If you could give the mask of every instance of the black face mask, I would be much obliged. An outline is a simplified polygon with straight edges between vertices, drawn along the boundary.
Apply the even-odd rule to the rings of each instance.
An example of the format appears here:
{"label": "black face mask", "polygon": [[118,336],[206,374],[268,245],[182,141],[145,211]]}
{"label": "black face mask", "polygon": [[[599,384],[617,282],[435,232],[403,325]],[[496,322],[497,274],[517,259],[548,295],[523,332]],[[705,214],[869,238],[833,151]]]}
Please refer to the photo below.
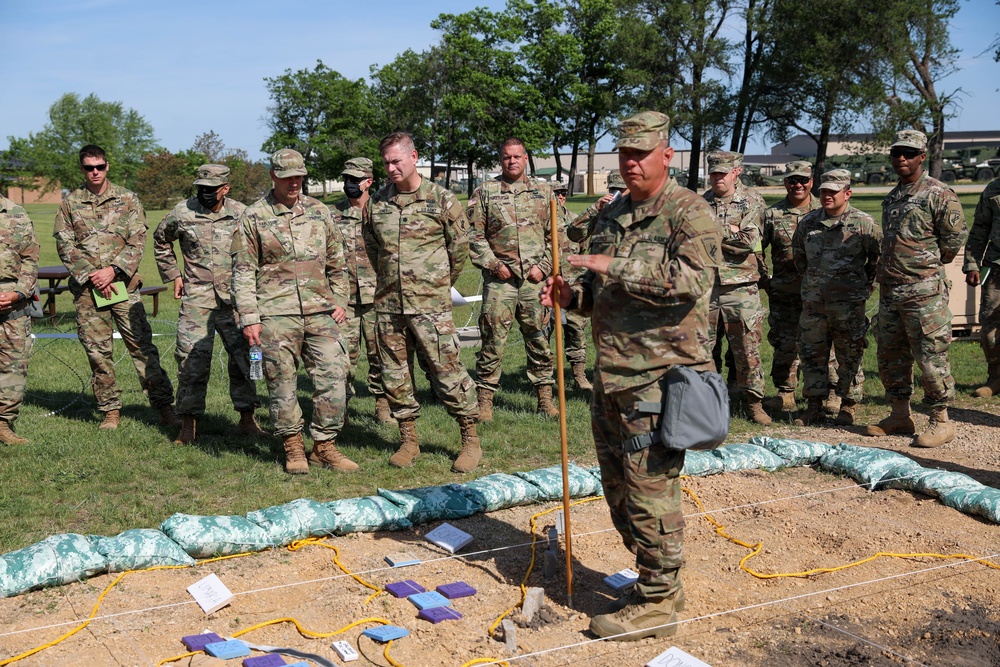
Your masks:
{"label": "black face mask", "polygon": [[219,202],[218,192],[221,186],[203,186],[199,185],[198,187],[197,198],[200,204],[207,209],[213,209]]}
{"label": "black face mask", "polygon": [[359,183],[349,182],[351,181],[345,181],[344,186],[344,191],[348,198],[353,199],[357,199],[361,197],[363,193],[362,189]]}

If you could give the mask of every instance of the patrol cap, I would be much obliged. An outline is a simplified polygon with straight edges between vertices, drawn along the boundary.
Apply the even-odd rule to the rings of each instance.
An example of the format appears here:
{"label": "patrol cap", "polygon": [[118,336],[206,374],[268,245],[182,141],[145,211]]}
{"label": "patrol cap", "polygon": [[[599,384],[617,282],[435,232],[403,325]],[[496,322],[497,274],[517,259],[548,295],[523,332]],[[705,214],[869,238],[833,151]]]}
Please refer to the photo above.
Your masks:
{"label": "patrol cap", "polygon": [[927,138],[924,133],[913,129],[898,131],[894,138],[894,142],[889,148],[904,147],[908,147],[917,149],[925,152],[927,148]]}
{"label": "patrol cap", "polygon": [[807,161],[795,161],[785,164],[786,171],[784,175],[786,179],[790,177],[797,176],[812,178],[812,164]]}
{"label": "patrol cap", "polygon": [[197,172],[198,178],[194,181],[194,185],[212,186],[216,187],[224,185],[228,182],[228,177],[230,173],[230,168],[224,165],[214,164],[204,164],[199,167]]}
{"label": "patrol cap", "polygon": [[609,174],[607,182],[608,188],[609,190],[614,189],[624,190],[628,189],[620,173],[616,171]]}
{"label": "patrol cap", "polygon": [[373,175],[373,163],[370,159],[362,157],[358,157],[346,161],[341,175],[351,176],[358,178],[371,178]]}
{"label": "patrol cap", "polygon": [[851,183],[851,171],[844,169],[835,169],[822,174],[819,189],[824,190],[840,191],[845,189],[850,189]]}
{"label": "patrol cap", "polygon": [[564,178],[560,179],[551,181],[550,188],[555,192],[559,192],[563,191],[568,192],[568,181]]}
{"label": "patrol cap", "polygon": [[725,151],[715,151],[707,153],[707,159],[709,167],[709,173],[727,173],[737,167],[742,166],[743,155],[739,152]]}
{"label": "patrol cap", "polygon": [[287,178],[293,176],[304,176],[308,174],[304,162],[303,156],[298,152],[292,149],[285,148],[277,151],[270,156],[270,168],[274,173],[275,177],[280,178]]}
{"label": "patrol cap", "polygon": [[618,138],[614,148],[633,148],[645,151],[651,150],[657,147],[659,143],[668,139],[670,118],[665,114],[653,111],[644,111],[620,122],[617,129]]}

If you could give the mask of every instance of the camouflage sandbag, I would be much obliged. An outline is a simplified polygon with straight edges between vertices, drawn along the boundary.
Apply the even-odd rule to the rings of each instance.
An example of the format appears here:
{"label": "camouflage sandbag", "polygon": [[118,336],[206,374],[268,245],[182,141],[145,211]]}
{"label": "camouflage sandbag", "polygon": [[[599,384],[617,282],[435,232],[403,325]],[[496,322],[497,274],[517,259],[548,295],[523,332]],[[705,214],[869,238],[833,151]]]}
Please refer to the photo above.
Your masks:
{"label": "camouflage sandbag", "polygon": [[388,500],[400,508],[408,520],[414,525],[434,521],[464,518],[483,511],[483,505],[460,492],[460,485],[454,484],[399,490],[377,489],[378,495]]}
{"label": "camouflage sandbag", "polygon": [[532,484],[516,476],[503,473],[497,473],[485,476],[473,481],[457,485],[461,493],[483,507],[483,511],[489,512],[520,505],[529,504],[539,499],[539,489]]}
{"label": "camouflage sandbag", "polygon": [[334,534],[337,526],[337,516],[327,505],[310,499],[297,499],[285,504],[267,508],[248,513],[246,518],[263,529],[273,546],[285,546],[297,540],[312,536],[325,536]]}
{"label": "camouflage sandbag", "polygon": [[744,470],[763,469],[773,471],[786,466],[786,461],[768,450],[758,446],[749,444],[732,444],[723,446],[710,452],[721,460],[723,472],[734,472]]}
{"label": "camouflage sandbag", "polygon": [[707,476],[721,473],[724,471],[722,458],[714,455],[712,451],[706,451],[688,450],[685,454],[684,464],[680,475],[693,476]]}
{"label": "camouflage sandbag", "polygon": [[183,550],[195,558],[202,558],[258,551],[270,548],[272,543],[263,529],[243,516],[201,516],[176,513],[164,521],[159,529],[180,545]]}
{"label": "camouflage sandbag", "polygon": [[[539,500],[552,500],[562,498],[562,472],[561,465],[531,471],[514,473],[519,477],[539,488]],[[570,497],[595,496],[601,486],[599,480],[582,468],[569,461],[568,468]]]}
{"label": "camouflage sandbag", "polygon": [[967,507],[971,507],[974,502],[973,496],[981,492],[985,487],[979,482],[965,474],[943,470],[930,470],[917,478],[914,490],[939,498],[943,504],[965,512]]}
{"label": "camouflage sandbag", "polygon": [[939,493],[939,498],[940,502],[947,506],[967,514],[974,515],[980,507],[979,501],[986,487],[978,483],[976,486],[969,486],[953,487]]}
{"label": "camouflage sandbag", "polygon": [[822,456],[819,462],[822,470],[849,477],[871,490],[875,489],[883,478],[889,479],[888,474],[891,470],[896,477],[904,470],[908,462],[919,468],[913,460],[896,452],[875,448],[855,446],[841,443]]}
{"label": "camouflage sandbag", "polygon": [[125,531],[114,537],[102,537],[97,540],[96,548],[107,560],[108,572],[119,572],[131,570],[141,570],[156,566],[189,566],[195,564],[195,559],[188,555],[180,546],[161,531],[152,529],[134,529]]}
{"label": "camouflage sandbag", "polygon": [[604,496],[604,493],[602,477],[600,465],[584,469],[593,476],[594,476],[598,483],[598,487],[595,495],[600,496]]}
{"label": "camouflage sandbag", "polygon": [[826,443],[813,442],[800,440],[777,438],[759,435],[749,438],[749,444],[760,446],[770,451],[785,460],[788,467],[808,466],[816,464],[823,455],[830,450],[832,446]]}
{"label": "camouflage sandbag", "polygon": [[977,501],[977,506],[974,513],[994,523],[1000,524],[1000,490],[990,487],[984,487]]}
{"label": "camouflage sandbag", "polygon": [[21,594],[33,589],[81,581],[107,570],[107,560],[95,547],[100,537],[75,534],[61,534],[46,538],[40,542],[0,556],[0,596],[7,597]]}
{"label": "camouflage sandbag", "polygon": [[337,518],[336,534],[341,535],[355,532],[395,531],[412,527],[412,523],[407,519],[401,509],[385,498],[375,495],[366,497],[338,500],[327,503],[327,507],[334,512]]}
{"label": "camouflage sandbag", "polygon": [[924,475],[936,472],[922,467],[914,461],[908,458],[904,461],[901,461],[886,469],[879,483],[879,489],[897,489],[909,491],[918,491],[921,485],[920,480]]}

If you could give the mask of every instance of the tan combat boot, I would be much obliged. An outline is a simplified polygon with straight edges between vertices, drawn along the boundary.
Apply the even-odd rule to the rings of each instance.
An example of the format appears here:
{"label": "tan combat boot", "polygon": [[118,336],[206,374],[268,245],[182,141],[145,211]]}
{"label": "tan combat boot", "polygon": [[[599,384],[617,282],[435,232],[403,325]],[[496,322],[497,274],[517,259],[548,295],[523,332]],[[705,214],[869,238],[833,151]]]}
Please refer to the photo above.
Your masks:
{"label": "tan combat boot", "polygon": [[594,388],[587,378],[585,371],[586,365],[582,362],[576,362],[572,364],[572,368],[575,382],[579,389],[590,391]]}
{"label": "tan combat boot", "polygon": [[452,471],[459,473],[468,473],[475,469],[479,464],[482,458],[482,453],[476,427],[476,419],[469,417],[459,417],[458,421],[461,431],[461,452],[453,464]]}
{"label": "tan combat boot", "polygon": [[479,422],[491,422],[493,415],[493,399],[494,391],[483,387],[478,387],[477,391],[479,410]]}
{"label": "tan combat boot", "polygon": [[1000,395],[1000,380],[996,380],[990,379],[985,385],[978,388],[974,391],[974,396],[982,398],[989,398],[995,396]]}
{"label": "tan combat boot", "polygon": [[283,439],[283,445],[285,453],[285,471],[289,474],[308,474],[309,469],[304,447],[303,439],[301,433],[297,433],[293,435],[287,436]]}
{"label": "tan combat boot", "polygon": [[842,402],[841,398],[835,393],[835,389],[831,388],[829,391],[828,397],[825,406],[825,411],[827,416],[831,419],[839,415]]}
{"label": "tan combat boot", "polygon": [[401,420],[398,423],[401,439],[400,445],[398,449],[389,459],[389,464],[394,467],[404,468],[412,466],[414,461],[419,455],[419,446],[415,426],[415,419],[410,418]]}
{"label": "tan combat boot", "polygon": [[869,425],[866,430],[866,435],[874,437],[879,436],[898,434],[907,434],[911,435],[915,433],[915,425],[911,417],[909,399],[891,398],[891,414],[875,425]]}
{"label": "tan combat boot", "polygon": [[[638,592],[633,588],[628,589],[626,594],[609,604],[605,613],[612,614],[619,611],[632,604],[641,603],[642,599]],[[686,594],[682,585],[672,598],[675,612],[681,612],[685,610],[686,604]]]}
{"label": "tan combat boot", "polygon": [[120,410],[110,410],[105,413],[103,420],[98,428],[105,430],[113,430],[117,429],[120,423]]}
{"label": "tan combat boot", "polygon": [[181,429],[174,441],[175,444],[188,444],[194,441],[196,436],[196,417],[193,415],[183,415],[181,418]]}
{"label": "tan combat boot", "polygon": [[358,470],[359,466],[338,450],[334,439],[315,441],[312,451],[308,459],[308,464],[319,466],[350,473]]}
{"label": "tan combat boot", "polygon": [[761,397],[756,396],[752,394],[747,395],[749,417],[756,423],[763,425],[769,425],[773,422],[769,415],[764,410]]}
{"label": "tan combat boot", "polygon": [[779,392],[779,396],[781,403],[781,411],[786,412],[794,412],[797,410],[797,406],[794,392]]}
{"label": "tan combat boot", "polygon": [[616,641],[636,641],[649,637],[661,638],[675,635],[677,631],[677,617],[673,599],[667,598],[657,601],[639,598],[638,600],[613,613],[604,614],[593,617],[590,624],[590,631],[602,638],[611,638]]}
{"label": "tan combat boot", "polygon": [[919,436],[915,440],[913,445],[917,447],[930,448],[939,447],[952,441],[955,436],[955,431],[953,423],[948,418],[947,408],[932,408],[930,414],[930,423],[927,429]]}
{"label": "tan combat boot", "polygon": [[378,422],[389,424],[397,424],[391,413],[387,398],[383,396],[376,397],[376,410],[375,415]]}
{"label": "tan combat boot", "polygon": [[535,387],[537,400],[537,413],[552,417],[559,417],[559,412],[553,402],[553,396],[552,385],[540,385]]}
{"label": "tan combat boot", "polygon": [[12,430],[8,421],[4,420],[0,420],[0,443],[11,445],[18,445],[29,444],[30,440],[19,436]]}
{"label": "tan combat boot", "polygon": [[813,425],[822,423],[826,418],[823,399],[809,397],[807,410],[794,421],[794,425],[802,426]]}
{"label": "tan combat boot", "polygon": [[180,417],[175,412],[173,405],[168,404],[160,407],[159,409],[160,417],[160,424],[164,426],[173,426],[178,427],[182,425]]}
{"label": "tan combat boot", "polygon": [[839,413],[833,423],[837,425],[845,426],[854,424],[856,413],[857,401],[850,398],[843,398],[841,402]]}
{"label": "tan combat boot", "polygon": [[261,438],[267,435],[259,426],[255,418],[255,414],[254,410],[244,410],[240,412],[240,420],[235,431],[239,435]]}

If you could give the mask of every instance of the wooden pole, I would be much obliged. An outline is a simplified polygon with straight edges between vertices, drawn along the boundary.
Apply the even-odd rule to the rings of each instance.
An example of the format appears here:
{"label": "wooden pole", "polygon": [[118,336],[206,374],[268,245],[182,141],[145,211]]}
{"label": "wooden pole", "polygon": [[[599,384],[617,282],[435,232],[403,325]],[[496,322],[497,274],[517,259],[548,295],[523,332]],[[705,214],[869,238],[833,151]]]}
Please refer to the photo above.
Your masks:
{"label": "wooden pole", "polygon": [[[570,517],[570,492],[568,474],[568,452],[564,371],[564,355],[563,336],[558,287],[553,293],[556,347],[555,355],[556,367],[555,373],[558,391],[562,475],[563,483],[563,506],[566,562],[567,606],[573,608],[572,536]],[[558,226],[557,203],[554,197],[550,203],[550,218],[552,253],[552,277],[560,276],[560,263],[559,248],[560,234]]]}

